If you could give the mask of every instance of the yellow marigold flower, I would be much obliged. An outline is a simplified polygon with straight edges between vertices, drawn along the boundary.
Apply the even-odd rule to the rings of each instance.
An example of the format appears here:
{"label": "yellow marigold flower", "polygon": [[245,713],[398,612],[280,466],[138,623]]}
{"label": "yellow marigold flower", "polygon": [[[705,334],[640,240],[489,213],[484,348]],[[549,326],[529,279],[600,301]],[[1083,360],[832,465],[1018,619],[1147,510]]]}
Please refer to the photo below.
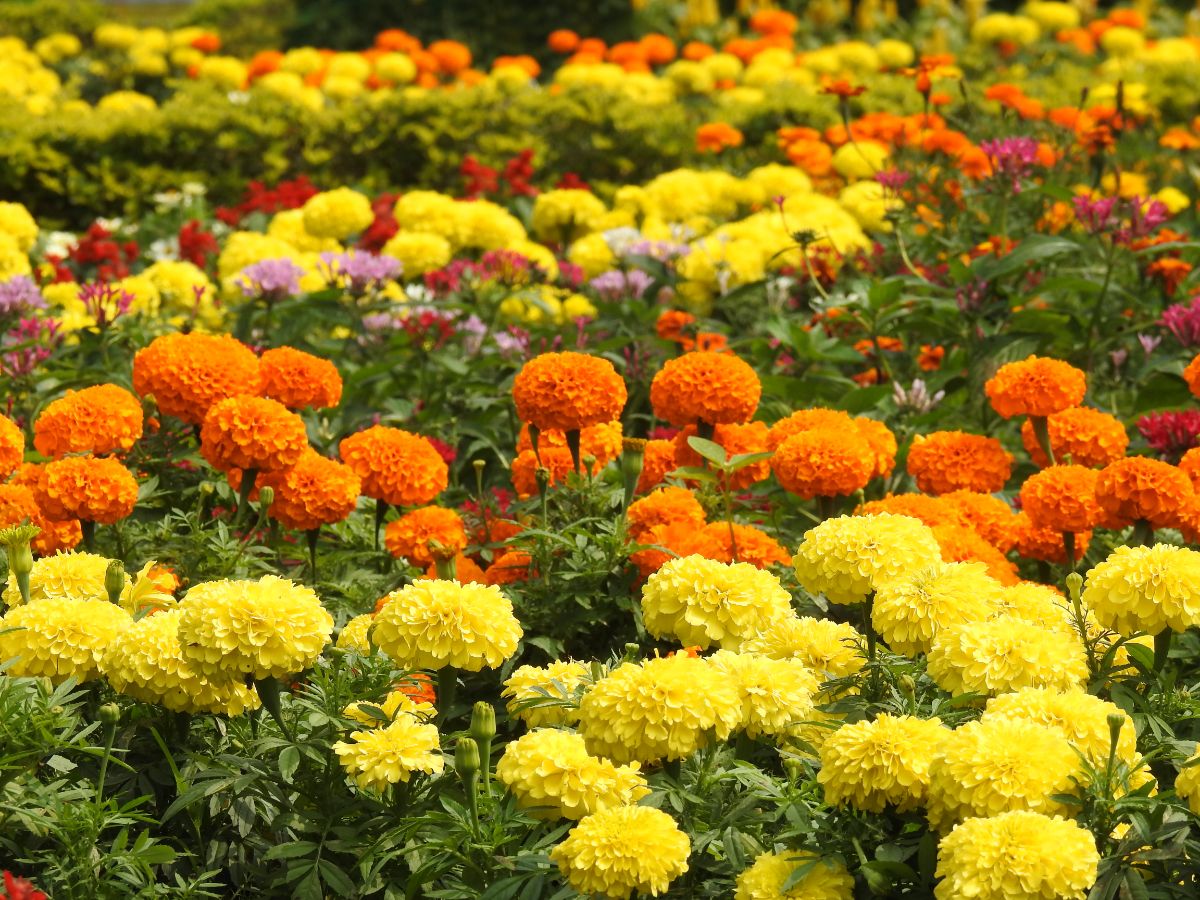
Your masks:
{"label": "yellow marigold flower", "polygon": [[928,813],[931,825],[943,832],[962,819],[978,816],[993,816],[1011,810],[1029,810],[1051,814],[1066,812],[1066,807],[1053,796],[1070,793],[1079,767],[1079,759],[1068,740],[1053,728],[1020,719],[995,718],[966,724],[945,736],[930,766]]}
{"label": "yellow marigold flower", "polygon": [[566,245],[592,231],[607,211],[605,204],[589,191],[580,189],[560,189],[543,192],[536,197],[532,212],[532,228],[538,239],[547,243]]}
{"label": "yellow marigold flower", "polygon": [[1193,814],[1200,815],[1200,755],[1193,755],[1180,771],[1175,780],[1174,789],[1178,797],[1184,800]]}
{"label": "yellow marigold flower", "polygon": [[0,620],[0,659],[12,663],[4,670],[7,676],[43,676],[58,684],[70,677],[82,682],[98,677],[100,659],[112,642],[133,623],[130,615],[120,607],[105,600],[49,598],[11,608]]}
{"label": "yellow marigold flower", "polygon": [[561,817],[577,820],[603,809],[633,804],[651,792],[636,763],[620,766],[590,755],[581,736],[571,732],[547,728],[535,730],[508,744],[496,767],[496,778],[512,792],[520,806],[538,818],[553,819]]}
{"label": "yellow marigold flower", "polygon": [[1059,732],[1081,753],[1094,763],[1102,765],[1108,760],[1111,743],[1111,734],[1108,719],[1109,715],[1119,715],[1124,719],[1117,742],[1117,757],[1131,764],[1137,757],[1136,734],[1132,720],[1116,705],[1092,695],[1079,687],[1061,692],[1046,688],[1026,688],[990,699],[982,717],[984,721],[999,718],[1020,719],[1047,726]]}
{"label": "yellow marigold flower", "polygon": [[20,252],[27,254],[33,247],[38,237],[39,229],[36,221],[22,203],[0,201],[0,232],[10,235],[15,241]]}
{"label": "yellow marigold flower", "polygon": [[1156,634],[1167,628],[1181,632],[1200,622],[1200,551],[1160,544],[1152,547],[1119,547],[1105,560],[1088,572],[1082,602],[1093,611],[1101,625],[1126,636],[1142,632]]}
{"label": "yellow marigold flower", "polygon": [[977,621],[948,626],[937,632],[928,655],[928,673],[939,686],[953,694],[972,693],[995,695],[1028,687],[1050,687],[1065,691],[1081,685],[1088,676],[1085,650],[1078,637],[1065,631],[1051,630],[1009,615],[1003,615],[986,622]]}
{"label": "yellow marigold flower", "polygon": [[872,626],[894,652],[910,656],[929,652],[935,635],[943,627],[987,619],[995,610],[997,600],[1004,590],[1003,586],[989,575],[982,563],[955,562],[933,564],[896,579],[878,589],[872,608]]}
{"label": "yellow marigold flower", "polygon": [[269,574],[258,580],[225,580],[198,584],[189,590],[180,604],[181,615],[179,633],[185,656],[204,674],[214,676],[229,673],[239,673],[258,680],[270,677],[283,678],[308,668],[315,662],[330,639],[334,621],[312,589]]}
{"label": "yellow marigold flower", "polygon": [[586,896],[592,895],[623,900],[635,892],[656,896],[667,891],[671,881],[687,871],[691,845],[688,837],[667,813],[650,807],[634,806],[618,806],[584,817],[550,853],[572,888]]}
{"label": "yellow marigold flower", "polygon": [[795,658],[803,662],[823,680],[843,678],[854,674],[862,669],[866,661],[863,651],[866,638],[850,624],[806,617],[787,617],[773,622],[763,631],[743,644],[742,651],[762,654],[777,659]]}
{"label": "yellow marigold flower", "polygon": [[576,688],[590,681],[589,668],[583,663],[570,660],[558,660],[543,668],[527,665],[517,668],[505,682],[502,694],[507,700],[507,710],[510,717],[519,718],[532,728],[548,725],[571,725],[579,720],[578,708],[565,703],[573,699]]}
{"label": "yellow marigold flower", "polygon": [[829,601],[836,604],[860,603],[881,586],[903,574],[941,559],[941,552],[932,531],[917,519],[885,513],[867,516],[844,516],[826,520],[806,533],[793,561],[801,585],[812,594],[824,594]]}
{"label": "yellow marigold flower", "polygon": [[423,723],[411,714],[401,712],[391,724],[385,727],[352,732],[350,742],[338,741],[332,748],[337,755],[342,766],[356,781],[361,788],[382,791],[392,784],[409,781],[413,773],[437,774],[443,772],[445,760],[440,750],[439,734],[435,725]]}
{"label": "yellow marigold flower", "polygon": [[[30,576],[30,601],[34,602],[46,599],[63,600],[108,599],[105,581],[109,559],[97,554],[81,552],[68,552],[40,558],[34,561]],[[10,607],[18,606],[23,602],[14,578],[10,578],[2,594],[3,601]],[[122,605],[126,605],[132,589],[132,580],[125,574],[125,588],[122,593]]]}
{"label": "yellow marigold flower", "polygon": [[258,693],[237,676],[205,677],[183,654],[179,638],[180,610],[172,609],[147,615],[134,623],[110,643],[100,662],[100,671],[116,691],[142,701],[159,705],[176,712],[239,715],[260,705]]}
{"label": "yellow marigold flower", "polygon": [[[821,860],[809,852],[792,852],[774,853],[768,852],[758,856],[752,865],[738,876],[734,900],[852,900],[854,893],[854,880],[842,863],[834,860]],[[796,869],[814,862],[804,876],[785,892],[783,887]]]}
{"label": "yellow marigold flower", "polygon": [[371,651],[371,645],[369,639],[369,631],[374,622],[374,616],[370,612],[350,619],[340,631],[335,644],[339,649],[352,650],[362,655],[369,655]]}
{"label": "yellow marigold flower", "polygon": [[342,240],[366,230],[375,219],[370,200],[364,195],[345,186],[329,191],[319,193],[308,199],[302,208],[304,227],[309,234],[316,237]]}
{"label": "yellow marigold flower", "polygon": [[742,702],[741,729],[751,738],[767,735],[782,735],[795,732],[813,711],[813,698],[819,688],[818,677],[799,659],[774,659],[764,655],[720,650],[708,659],[711,665],[728,676],[739,692]]}
{"label": "yellow marigold flower", "polygon": [[650,633],[660,638],[674,637],[686,645],[705,649],[714,644],[725,649],[735,649],[777,620],[791,615],[791,597],[773,574],[748,563],[727,564],[694,555],[670,560],[649,577],[643,587],[641,601],[645,626]]}
{"label": "yellow marigold flower", "polygon": [[929,785],[929,767],[943,739],[950,733],[937,718],[929,719],[881,714],[877,719],[842,726],[825,740],[820,749],[821,768],[818,778],[824,789],[826,801],[835,806],[848,804],[859,810],[880,813],[888,804],[903,812],[924,805]]}
{"label": "yellow marigold flower", "polygon": [[1005,587],[995,604],[995,615],[1007,615],[1036,624],[1043,628],[1053,630],[1063,630],[1073,634],[1074,628],[1069,611],[1065,605],[1063,596],[1046,585],[1030,582],[1022,582]]}
{"label": "yellow marigold flower", "polygon": [[438,234],[424,232],[400,230],[390,238],[381,251],[382,254],[397,259],[401,264],[403,276],[408,279],[416,279],[428,272],[439,269],[449,263],[453,255],[451,243]]}
{"label": "yellow marigold flower", "polygon": [[[415,701],[412,697],[410,691],[403,688],[398,688],[389,692],[380,703],[376,704],[363,701],[352,703],[342,711],[346,717],[373,728],[388,724],[402,714],[410,714],[423,721],[431,720],[436,713],[434,705],[427,701]],[[375,706],[386,717],[382,720],[373,712],[363,708],[367,705]]]}
{"label": "yellow marigold flower", "polygon": [[935,889],[936,900],[958,900],[967,896],[977,900],[1025,900],[1030,897],[1045,900],[1083,900],[1097,878],[1099,856],[1093,835],[1071,820],[1024,810],[1015,810],[991,817],[969,819],[956,827],[939,843],[937,875],[942,879]]}
{"label": "yellow marigold flower", "polygon": [[622,762],[640,761],[644,763],[685,758],[713,738],[724,741],[742,722],[742,700],[737,688],[728,677],[705,660],[678,654],[669,657],[652,659],[640,664],[626,662],[593,686],[581,699],[579,730],[587,742],[589,751]]}
{"label": "yellow marigold flower", "polygon": [[398,663],[420,669],[438,670],[447,666],[468,671],[495,668],[515,652],[523,632],[513,612],[512,604],[497,586],[431,579],[416,581],[389,595],[376,616],[370,640]]}

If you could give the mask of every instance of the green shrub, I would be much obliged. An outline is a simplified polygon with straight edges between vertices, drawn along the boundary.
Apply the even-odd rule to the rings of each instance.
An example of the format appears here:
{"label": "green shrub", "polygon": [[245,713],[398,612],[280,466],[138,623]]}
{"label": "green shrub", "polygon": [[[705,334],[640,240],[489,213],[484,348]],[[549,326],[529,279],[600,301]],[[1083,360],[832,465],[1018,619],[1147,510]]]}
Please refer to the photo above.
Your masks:
{"label": "green shrub", "polygon": [[0,36],[15,36],[31,43],[52,32],[69,32],[82,35],[89,34],[105,18],[103,5],[97,0],[0,0]]}

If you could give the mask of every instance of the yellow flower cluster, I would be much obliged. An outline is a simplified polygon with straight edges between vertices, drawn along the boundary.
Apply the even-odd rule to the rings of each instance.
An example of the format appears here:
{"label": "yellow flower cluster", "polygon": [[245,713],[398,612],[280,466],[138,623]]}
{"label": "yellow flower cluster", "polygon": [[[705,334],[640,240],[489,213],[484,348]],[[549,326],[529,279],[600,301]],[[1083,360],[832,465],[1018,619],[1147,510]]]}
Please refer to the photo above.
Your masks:
{"label": "yellow flower cluster", "polygon": [[1084,683],[1088,674],[1086,651],[1076,635],[1067,631],[1051,630],[1010,615],[1002,615],[985,622],[978,621],[948,626],[940,630],[934,638],[928,657],[928,673],[939,686],[953,694],[974,693],[993,695],[1019,690],[1026,687],[1047,687],[1065,691]]}
{"label": "yellow flower cluster", "polygon": [[595,895],[623,900],[635,892],[656,896],[667,891],[671,881],[687,871],[691,845],[688,837],[668,814],[654,808],[637,806],[615,806],[585,817],[573,828],[567,837],[550,852],[551,859],[556,862],[572,888],[586,896]]}
{"label": "yellow flower cluster", "polygon": [[426,701],[415,702],[404,689],[396,689],[389,692],[379,704],[369,704],[382,713],[385,719],[381,720],[375,713],[364,708],[365,702],[355,702],[346,707],[342,712],[346,717],[371,727],[378,727],[394,721],[400,714],[409,714],[421,720],[429,720],[435,715],[436,711],[432,704]]}
{"label": "yellow flower cluster", "polygon": [[876,631],[894,652],[911,656],[929,652],[936,634],[945,627],[984,620],[991,615],[1004,588],[990,576],[982,563],[943,563],[939,562],[896,579],[878,590],[872,608],[872,624]]}
{"label": "yellow flower cluster", "polygon": [[[851,900],[854,896],[854,879],[842,863],[832,860],[821,860],[810,852],[774,853],[768,852],[757,857],[752,865],[738,876],[733,900]],[[782,888],[800,866],[808,866],[807,872],[787,891]]]}
{"label": "yellow flower cluster", "polygon": [[101,659],[108,648],[132,623],[130,615],[117,605],[101,599],[70,599],[58,597],[44,599],[11,608],[0,620],[0,659],[11,663],[4,671],[9,676],[45,676],[57,684],[69,678],[82,682],[98,677]]}
{"label": "yellow flower cluster", "polygon": [[799,659],[774,659],[763,655],[720,650],[709,658],[710,665],[724,673],[736,688],[742,700],[742,714],[738,728],[751,738],[767,735],[782,735],[795,732],[812,713],[814,697],[819,687],[818,677]]}
{"label": "yellow flower cluster", "polygon": [[[97,554],[72,551],[38,558],[34,561],[30,576],[30,602],[46,599],[67,600],[82,600],[87,599],[108,600],[108,593],[105,587],[105,579],[110,560]],[[7,606],[14,607],[22,603],[22,598],[15,579],[10,577],[1,597]],[[121,594],[122,605],[127,605],[134,585],[127,573],[124,577],[125,587]]]}
{"label": "yellow flower cluster", "polygon": [[861,670],[866,662],[864,654],[865,637],[849,624],[808,617],[788,617],[773,622],[762,632],[744,643],[742,651],[758,653],[777,659],[795,658],[801,661],[824,680],[848,677]]}
{"label": "yellow flower cluster", "polygon": [[343,627],[339,633],[335,644],[339,649],[352,650],[362,655],[369,655],[371,651],[369,633],[374,621],[374,615],[367,613],[352,618]]}
{"label": "yellow flower cluster", "polygon": [[1082,602],[1094,612],[1100,624],[1125,636],[1143,632],[1155,634],[1167,628],[1181,632],[1200,622],[1200,551],[1161,544],[1151,547],[1119,547],[1106,559],[1088,572]]}
{"label": "yellow flower cluster", "polygon": [[370,200],[364,195],[347,187],[342,187],[317,194],[308,199],[302,208],[303,228],[308,234],[318,238],[328,238],[340,241],[360,233],[370,226],[374,218]]}
{"label": "yellow flower cluster", "polygon": [[502,694],[507,700],[507,710],[510,716],[521,719],[531,728],[553,725],[571,725],[578,721],[578,709],[570,704],[577,688],[590,680],[588,666],[580,662],[559,659],[542,668],[529,665],[518,667],[504,683]]}
{"label": "yellow flower cluster", "polygon": [[1078,751],[1095,764],[1102,765],[1107,761],[1111,746],[1110,716],[1117,715],[1123,719],[1116,748],[1117,757],[1130,764],[1137,758],[1136,737],[1133,721],[1117,706],[1077,688],[1061,692],[1046,688],[1026,688],[989,699],[982,718],[983,722],[1003,718],[1024,720],[1050,727],[1064,736]]}
{"label": "yellow flower cluster", "polygon": [[440,750],[439,735],[436,726],[423,723],[411,713],[400,712],[387,727],[352,732],[350,741],[339,741],[332,746],[342,766],[355,780],[360,788],[381,791],[398,782],[408,782],[414,773],[438,774],[444,770],[445,760]]}
{"label": "yellow flower cluster", "polygon": [[929,768],[948,732],[937,718],[929,719],[883,714],[873,720],[844,725],[825,740],[820,749],[821,770],[818,775],[828,803],[837,806],[848,804],[862,811],[880,813],[888,804],[902,812],[923,806],[926,802],[930,779]]}

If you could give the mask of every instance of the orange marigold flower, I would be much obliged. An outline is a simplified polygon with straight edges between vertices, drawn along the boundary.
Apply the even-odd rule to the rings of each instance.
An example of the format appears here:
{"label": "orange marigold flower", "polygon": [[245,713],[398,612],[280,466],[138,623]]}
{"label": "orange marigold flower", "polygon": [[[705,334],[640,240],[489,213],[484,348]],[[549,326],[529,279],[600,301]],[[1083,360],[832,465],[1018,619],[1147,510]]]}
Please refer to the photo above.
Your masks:
{"label": "orange marigold flower", "polygon": [[1178,464],[1178,468],[1186,474],[1187,474],[1192,483],[1194,489],[1200,489],[1200,446],[1189,450],[1185,453]]}
{"label": "orange marigold flower", "polygon": [[56,458],[72,453],[87,452],[102,455],[129,450],[143,434],[143,410],[138,400],[133,394],[114,384],[105,384],[70,392],[48,405],[33,424],[34,446],[44,456]]}
{"label": "orange marigold flower", "polygon": [[432,443],[422,436],[398,429],[376,425],[343,439],[338,447],[342,460],[359,475],[365,495],[395,506],[418,506],[430,503],[448,485],[448,466]]}
{"label": "orange marigold flower", "polygon": [[278,401],[291,409],[335,407],[340,402],[343,386],[341,377],[335,365],[329,361],[287,346],[265,351],[260,359],[260,394]]}
{"label": "orange marigold flower", "polygon": [[[1128,435],[1121,422],[1109,414],[1087,407],[1073,407],[1046,417],[1051,447],[1058,462],[1064,461],[1093,468],[1101,467],[1124,457],[1129,441]],[[1038,441],[1031,422],[1027,421],[1022,424],[1022,443],[1035,464],[1043,468],[1050,463]]]}
{"label": "orange marigold flower", "polygon": [[819,429],[847,430],[853,426],[854,418],[844,411],[817,407],[797,411],[770,426],[767,438],[767,449],[774,451],[788,438],[801,432]]}
{"label": "orange marigold flower", "polygon": [[549,49],[556,53],[565,54],[573,52],[579,46],[580,38],[578,34],[568,29],[559,29],[550,33],[547,42]]}
{"label": "orange marigold flower", "polygon": [[932,528],[944,562],[979,562],[985,565],[989,575],[1004,585],[1017,584],[1019,578],[1015,565],[1005,557],[1003,553],[987,541],[970,527],[959,528],[949,525],[940,525]]}
{"label": "orange marigold flower", "polygon": [[672,558],[695,555],[719,561],[729,561],[729,557],[721,543],[705,528],[698,529],[687,523],[655,525],[639,539],[639,543],[646,545],[646,549],[638,550],[630,554],[630,559],[637,568],[640,578],[644,580]]}
{"label": "orange marigold flower", "polygon": [[247,346],[227,335],[171,334],[157,338],[135,354],[133,366],[133,387],[142,398],[152,394],[160,411],[192,424],[201,424],[211,406],[221,400],[246,393],[257,388],[260,381],[259,360]]}
{"label": "orange marigold flower", "polygon": [[[385,545],[394,557],[405,558],[415,566],[424,567],[434,564],[439,556],[447,557],[461,552],[468,545],[465,523],[456,511],[438,506],[430,506],[413,510],[388,524],[385,533]],[[441,549],[435,549],[435,543]]]}
{"label": "orange marigold flower", "polygon": [[[591,456],[595,459],[598,466],[603,467],[620,456],[623,446],[622,424],[618,421],[590,425],[580,431],[580,451],[581,459]],[[553,429],[539,432],[538,439],[538,447],[539,451],[549,448],[567,448],[566,434],[562,430]],[[517,449],[518,453],[534,449],[527,424],[522,426],[518,439]]]}
{"label": "orange marigold flower", "polygon": [[634,493],[645,493],[663,482],[667,475],[675,469],[675,443],[671,440],[648,440],[644,446],[642,466]]}
{"label": "orange marigold flower", "polygon": [[609,360],[582,353],[565,352],[541,354],[526,363],[514,380],[512,392],[519,419],[542,430],[578,431],[590,425],[611,422],[618,419],[627,399],[626,385]]}
{"label": "orange marigold flower", "polygon": [[46,464],[34,492],[39,507],[48,518],[58,521],[77,519],[110,525],[126,517],[133,511],[138,495],[138,485],[132,474],[113,457],[71,456]]}
{"label": "orange marigold flower", "polygon": [[[1036,526],[1026,513],[1020,513],[1018,527],[1017,551],[1023,558],[1058,564],[1066,564],[1067,556],[1063,533],[1057,529]],[[1087,551],[1092,535],[1090,530],[1074,533],[1074,556],[1076,560],[1082,559]]]}
{"label": "orange marigold flower", "polygon": [[[455,580],[462,584],[472,583],[481,584],[486,584],[485,572],[474,560],[462,553],[458,553],[454,559]],[[420,578],[431,579],[439,579],[436,563],[431,563]]]}
{"label": "orange marigold flower", "polygon": [[937,495],[959,490],[967,490],[990,493],[1002,490],[1011,475],[1012,455],[1006,452],[997,439],[958,431],[941,431],[915,436],[907,457],[907,470],[914,478],[920,491]]}
{"label": "orange marigold flower", "polygon": [[1183,372],[1183,377],[1187,384],[1189,389],[1193,395],[1200,397],[1200,354],[1199,354],[1191,360]]}
{"label": "orange marigold flower", "polygon": [[270,486],[275,494],[268,513],[289,529],[308,531],[344,520],[355,510],[361,487],[361,480],[354,471],[342,463],[327,458],[308,448],[295,464],[288,469],[263,474],[258,479],[258,488]]}
{"label": "orange marigold flower", "polygon": [[737,356],[723,353],[695,351],[668,361],[654,377],[651,385],[650,398],[655,415],[677,427],[703,422],[711,425],[748,422],[757,408],[762,390],[758,376],[748,364]]}
{"label": "orange marigold flower", "polygon": [[489,566],[483,571],[484,583],[491,585],[504,585],[528,580],[535,576],[532,559],[528,552],[518,549],[511,549],[501,555],[497,556]]}
{"label": "orange marigold flower", "polygon": [[894,468],[898,445],[894,434],[883,422],[865,417],[856,417],[852,420],[859,433],[867,443],[875,457],[875,469],[871,477],[885,478],[891,475]]}
{"label": "orange marigold flower", "polygon": [[[726,450],[727,458],[739,455],[768,452],[766,442],[768,428],[763,422],[750,422],[743,424],[728,424],[715,426],[711,440]],[[701,467],[705,464],[703,458],[691,448],[688,439],[696,435],[696,427],[689,425],[677,434],[675,440],[675,467]],[[731,489],[740,491],[770,476],[769,460],[764,459],[745,466],[735,472],[729,480]]]}
{"label": "orange marigold flower", "polygon": [[23,433],[13,421],[0,413],[0,478],[6,478],[22,464],[25,446],[25,438]]}
{"label": "orange marigold flower", "polygon": [[1105,527],[1124,527],[1140,520],[1148,521],[1154,528],[1169,528],[1177,526],[1179,508],[1195,494],[1188,473],[1167,463],[1145,457],[1129,457],[1112,463],[1100,471],[1095,488],[1096,500],[1106,516]]}
{"label": "orange marigold flower", "polygon": [[866,485],[874,472],[876,463],[874,453],[857,432],[850,433],[828,429],[818,429],[793,435],[780,445],[771,460],[771,467],[781,485],[788,491],[806,499],[852,494]]}
{"label": "orange marigold flower", "polygon": [[1022,415],[1047,417],[1080,404],[1086,391],[1086,376],[1084,372],[1061,360],[1031,356],[1024,360],[1003,365],[985,385],[986,394],[997,413],[1006,418]]}
{"label": "orange marigold flower", "polygon": [[760,9],[751,16],[748,24],[751,30],[763,35],[787,34],[789,35],[795,33],[798,27],[798,20],[795,15],[784,10],[774,9]]}
{"label": "orange marigold flower", "polygon": [[703,527],[704,537],[720,548],[720,560],[727,562],[746,562],[763,569],[779,564],[789,565],[793,555],[772,536],[753,526],[724,522],[714,522]]}
{"label": "orange marigold flower", "polygon": [[887,513],[915,518],[932,528],[945,525],[958,529],[971,529],[970,520],[957,504],[948,502],[946,498],[915,493],[889,495],[881,500],[869,501],[860,505],[855,511],[855,515],[871,515]]}
{"label": "orange marigold flower", "polygon": [[920,347],[920,353],[917,362],[918,367],[923,371],[936,371],[941,367],[945,354],[945,348],[939,345],[934,345],[922,344]]}
{"label": "orange marigold flower", "polygon": [[211,407],[201,429],[200,453],[216,470],[227,471],[234,468],[267,472],[284,470],[296,464],[309,447],[306,428],[302,419],[276,400],[251,396],[237,396],[220,401]]}
{"label": "orange marigold flower", "polygon": [[685,328],[696,321],[695,316],[682,310],[669,309],[661,313],[656,321],[656,333],[659,338],[672,341],[678,341],[682,335]]}
{"label": "orange marigold flower", "polygon": [[519,498],[524,499],[539,493],[536,473],[539,468],[544,468],[549,474],[547,487],[564,483],[575,468],[570,452],[565,447],[547,447],[536,453],[532,450],[523,451],[514,458],[511,464],[511,479]]}
{"label": "orange marigold flower", "polygon": [[692,492],[684,488],[671,486],[653,491],[645,497],[630,504],[626,512],[626,519],[630,536],[639,543],[645,534],[657,526],[683,524],[699,530],[706,524],[706,513]]}
{"label": "orange marigold flower", "polygon": [[1082,532],[1090,530],[1098,524],[1102,514],[1095,498],[1096,482],[1099,474],[1096,470],[1078,465],[1055,465],[1044,469],[1028,478],[1022,486],[1020,493],[1021,507],[1035,527],[1052,529],[1061,532]]}
{"label": "orange marigold flower", "polygon": [[730,148],[741,146],[744,141],[744,135],[740,130],[726,123],[720,122],[702,124],[697,128],[695,137],[697,150],[702,153],[719,153]]}
{"label": "orange marigold flower", "polygon": [[0,484],[0,529],[28,522],[42,529],[31,543],[33,551],[42,556],[52,555],[62,550],[73,549],[82,539],[81,523],[76,519],[57,521],[47,518],[38,505],[33,488],[29,484],[11,482],[7,484]]}
{"label": "orange marigold flower", "polygon": [[1006,553],[1012,549],[1017,540],[1017,516],[1007,502],[993,495],[964,490],[960,490],[941,495],[939,499],[950,504],[963,515],[980,536],[995,547],[1002,553]]}
{"label": "orange marigold flower", "polygon": [[421,671],[408,674],[395,683],[395,689],[401,691],[415,704],[427,703],[431,705],[437,705],[437,693],[431,676]]}
{"label": "orange marigold flower", "polygon": [[842,101],[846,101],[850,98],[859,96],[868,90],[867,86],[857,85],[852,85],[849,81],[843,80],[835,80],[827,82],[821,89],[819,93],[836,96]]}

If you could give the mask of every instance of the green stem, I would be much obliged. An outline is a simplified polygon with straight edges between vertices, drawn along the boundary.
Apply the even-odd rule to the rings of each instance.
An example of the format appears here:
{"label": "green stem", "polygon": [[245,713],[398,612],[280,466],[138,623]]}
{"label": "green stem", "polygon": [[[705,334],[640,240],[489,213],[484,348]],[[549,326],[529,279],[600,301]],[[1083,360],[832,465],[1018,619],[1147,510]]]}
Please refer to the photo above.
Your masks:
{"label": "green stem", "polygon": [[1154,637],[1153,673],[1155,680],[1159,677],[1167,663],[1169,655],[1173,633],[1169,628],[1165,628]]}
{"label": "green stem", "polygon": [[377,499],[375,506],[373,549],[378,552],[380,544],[380,535],[388,509],[388,503],[381,499]]}
{"label": "green stem", "polygon": [[240,523],[245,519],[249,511],[250,503],[250,496],[255,486],[258,472],[253,467],[243,470],[240,484],[238,506],[235,515],[235,523]]}
{"label": "green stem", "polygon": [[1153,542],[1153,527],[1146,519],[1139,519],[1134,524],[1133,530],[1130,536],[1129,546],[1150,546]]}
{"label": "green stem", "polygon": [[456,701],[458,689],[458,679],[457,670],[452,667],[448,666],[438,671],[437,702],[437,723],[440,727],[450,718],[453,706]]}
{"label": "green stem", "polygon": [[1074,533],[1069,531],[1063,531],[1062,536],[1066,557],[1066,563],[1071,572],[1075,571],[1077,566],[1076,551],[1076,538]]}
{"label": "green stem", "polygon": [[87,520],[80,520],[83,542],[86,550],[90,553],[95,553],[95,542],[96,522]]}
{"label": "green stem", "polygon": [[1104,303],[1107,297],[1115,267],[1116,241],[1110,241],[1106,262],[1106,268],[1100,291],[1097,295],[1090,318],[1086,336],[1085,355],[1086,364],[1085,369],[1091,369],[1094,338],[1102,315]]}
{"label": "green stem", "polygon": [[309,554],[311,584],[316,587],[318,577],[317,560],[317,550],[320,531],[319,524],[317,527],[306,531],[306,538]]}
{"label": "green stem", "polygon": [[581,439],[581,432],[577,429],[570,429],[565,432],[565,439],[573,461],[574,471],[579,472],[581,463],[580,449]]}

